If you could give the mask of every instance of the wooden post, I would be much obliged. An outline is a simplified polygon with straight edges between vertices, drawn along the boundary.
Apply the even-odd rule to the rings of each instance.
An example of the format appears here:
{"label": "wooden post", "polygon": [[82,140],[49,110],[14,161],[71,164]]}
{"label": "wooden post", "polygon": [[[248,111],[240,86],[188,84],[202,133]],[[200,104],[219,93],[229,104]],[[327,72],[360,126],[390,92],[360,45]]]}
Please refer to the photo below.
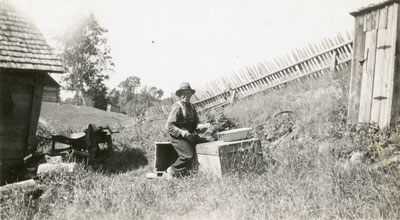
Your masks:
{"label": "wooden post", "polygon": [[44,84],[44,73],[38,72],[35,75],[35,84],[33,97],[31,115],[29,130],[29,134],[27,142],[28,142],[28,147],[29,148],[25,149],[24,155],[26,155],[36,150],[37,144],[36,135],[36,131],[40,114],[42,101],[43,92]]}

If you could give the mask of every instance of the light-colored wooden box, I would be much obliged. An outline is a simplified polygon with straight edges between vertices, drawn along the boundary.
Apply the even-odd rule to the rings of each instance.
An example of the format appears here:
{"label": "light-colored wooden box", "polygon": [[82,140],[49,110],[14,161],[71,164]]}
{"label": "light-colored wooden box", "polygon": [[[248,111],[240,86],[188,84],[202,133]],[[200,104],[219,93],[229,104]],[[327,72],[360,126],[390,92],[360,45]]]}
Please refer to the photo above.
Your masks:
{"label": "light-colored wooden box", "polygon": [[353,53],[351,75],[348,110],[348,122],[353,124],[360,123],[373,123],[382,128],[389,126],[394,126],[400,119],[400,57],[399,53],[400,37],[400,18],[399,1],[390,0],[363,8],[350,14],[355,17],[355,34],[353,44]]}
{"label": "light-colored wooden box", "polygon": [[263,159],[260,140],[256,138],[231,142],[217,141],[200,144],[196,146],[197,155],[199,163],[199,172],[210,173],[220,177],[224,174],[232,172],[248,172],[253,171],[258,168],[262,163]]}

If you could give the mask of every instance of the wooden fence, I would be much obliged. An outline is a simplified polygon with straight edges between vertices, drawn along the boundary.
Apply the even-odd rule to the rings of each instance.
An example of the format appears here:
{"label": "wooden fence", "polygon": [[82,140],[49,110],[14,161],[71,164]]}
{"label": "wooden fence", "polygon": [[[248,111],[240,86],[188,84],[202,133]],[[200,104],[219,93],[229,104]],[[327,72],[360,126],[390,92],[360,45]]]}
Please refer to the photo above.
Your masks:
{"label": "wooden fence", "polygon": [[[336,70],[341,70],[350,66],[352,55],[352,38],[353,34],[350,31],[345,34],[339,34],[332,38],[324,38],[321,42],[311,44],[301,49],[296,49],[290,55],[276,58],[272,61],[263,62],[256,65],[247,67],[229,76],[222,77],[196,89],[196,94],[192,97],[193,103],[198,111],[204,111],[226,105],[230,103],[235,99],[244,98],[257,93],[270,89],[280,88],[289,83],[299,81],[308,77],[320,77],[326,73]],[[171,106],[154,106],[149,109],[146,116],[153,117],[168,114]]]}

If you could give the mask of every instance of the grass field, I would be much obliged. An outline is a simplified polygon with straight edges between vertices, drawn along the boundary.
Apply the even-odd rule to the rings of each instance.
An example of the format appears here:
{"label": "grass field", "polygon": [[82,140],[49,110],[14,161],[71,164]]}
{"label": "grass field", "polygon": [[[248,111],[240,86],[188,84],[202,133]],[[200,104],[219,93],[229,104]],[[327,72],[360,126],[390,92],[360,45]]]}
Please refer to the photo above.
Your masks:
{"label": "grass field", "polygon": [[[58,173],[41,179],[36,191],[32,193],[14,192],[10,194],[2,194],[0,198],[2,219],[400,219],[400,177],[398,164],[387,165],[377,169],[371,169],[372,165],[383,162],[384,158],[379,155],[374,141],[390,152],[387,156],[396,155],[400,148],[400,142],[397,138],[398,129],[379,131],[367,126],[346,126],[348,72],[338,73],[334,80],[318,79],[299,85],[242,100],[225,109],[208,113],[210,115],[224,115],[234,121],[241,127],[254,127],[252,135],[261,139],[264,153],[265,161],[260,173],[239,173],[227,175],[220,179],[201,174],[170,181],[145,179],[144,174],[152,169],[153,151],[152,146],[155,141],[166,140],[163,120],[145,122],[141,124],[128,123],[120,127],[121,133],[114,136],[117,153],[109,160],[112,172],[93,170],[82,165],[72,174]],[[288,139],[283,139],[289,134],[294,134]],[[83,117],[88,119],[98,114]],[[56,117],[60,116],[56,113],[50,113]],[[60,123],[69,123],[60,119]]]}
{"label": "grass field", "polygon": [[54,130],[62,130],[81,131],[86,128],[90,123],[103,126],[108,125],[116,127],[126,124],[133,121],[133,119],[125,115],[117,113],[112,112],[108,112],[90,107],[82,106],[71,105],[69,104],[61,105],[54,103],[43,102],[41,110],[40,122],[46,125],[46,127],[50,128]]}

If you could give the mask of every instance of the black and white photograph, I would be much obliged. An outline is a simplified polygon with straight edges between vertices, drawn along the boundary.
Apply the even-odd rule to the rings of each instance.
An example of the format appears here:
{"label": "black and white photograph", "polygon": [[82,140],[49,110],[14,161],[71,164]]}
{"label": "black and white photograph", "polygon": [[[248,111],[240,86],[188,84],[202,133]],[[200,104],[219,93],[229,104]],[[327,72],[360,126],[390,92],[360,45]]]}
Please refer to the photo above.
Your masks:
{"label": "black and white photograph", "polygon": [[59,220],[123,219],[161,220],[376,219],[400,219],[400,0],[135,0],[0,0],[0,219]]}

